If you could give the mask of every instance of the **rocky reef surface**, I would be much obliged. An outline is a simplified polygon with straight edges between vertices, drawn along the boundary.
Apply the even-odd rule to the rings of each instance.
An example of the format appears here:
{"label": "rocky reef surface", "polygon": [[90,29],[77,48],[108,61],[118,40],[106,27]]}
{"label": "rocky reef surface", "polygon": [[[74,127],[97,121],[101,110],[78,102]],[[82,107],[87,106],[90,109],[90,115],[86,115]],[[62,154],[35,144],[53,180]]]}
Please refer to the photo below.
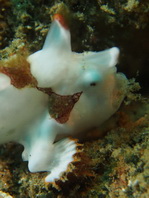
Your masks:
{"label": "rocky reef surface", "polygon": [[[85,139],[81,140],[83,151],[78,154],[80,161],[70,164],[68,171],[63,177],[63,181],[58,181],[53,184],[44,184],[44,178],[47,173],[29,173],[26,162],[22,162],[21,155],[23,148],[19,145],[12,143],[5,144],[0,147],[0,197],[11,197],[16,198],[33,197],[38,198],[59,197],[95,197],[106,198],[123,197],[138,198],[136,197],[147,198],[149,195],[149,161],[148,157],[149,153],[149,123],[149,107],[148,103],[149,89],[148,91],[149,81],[148,75],[149,71],[149,57],[148,59],[149,49],[148,39],[149,31],[149,2],[145,0],[140,1],[136,0],[126,0],[122,1],[116,0],[112,1],[102,0],[93,0],[95,1],[84,0],[80,1],[76,0],[51,1],[47,0],[26,1],[20,0],[0,0],[0,59],[7,58],[20,52],[32,53],[40,49],[42,45],[50,25],[53,14],[60,13],[64,15],[70,27],[72,38],[72,45],[73,51],[79,52],[86,51],[99,51],[114,46],[119,47],[121,52],[118,68],[118,70],[126,74],[128,78],[136,78],[130,81],[127,97],[118,112],[99,129],[89,132]],[[138,92],[140,85],[142,89]],[[103,134],[101,138],[98,133]]]}

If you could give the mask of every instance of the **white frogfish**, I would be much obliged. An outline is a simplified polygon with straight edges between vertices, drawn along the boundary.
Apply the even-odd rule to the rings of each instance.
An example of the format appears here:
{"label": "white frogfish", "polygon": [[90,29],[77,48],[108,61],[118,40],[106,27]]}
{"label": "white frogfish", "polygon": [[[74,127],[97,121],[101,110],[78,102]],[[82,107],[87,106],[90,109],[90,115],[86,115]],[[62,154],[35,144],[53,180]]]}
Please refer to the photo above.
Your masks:
{"label": "white frogfish", "polygon": [[58,136],[73,136],[77,133],[81,133],[93,128],[98,127],[113,114],[117,111],[125,95],[127,87],[127,79],[124,74],[117,73],[115,65],[117,64],[119,55],[119,49],[115,47],[99,52],[88,52],[78,53],[72,52],[71,47],[70,32],[62,16],[57,13],[54,18],[42,49],[27,57],[27,62],[30,66],[30,73],[37,83],[35,86],[25,86],[20,88],[14,85],[18,77],[16,73],[6,68],[0,68],[0,144],[6,143],[10,141],[17,142],[24,146],[22,157],[24,161],[28,161],[28,167],[31,172],[47,171],[48,175],[45,179],[46,182],[52,182],[60,178],[63,172],[67,170],[68,164],[73,161],[73,156],[77,151],[77,144],[73,139],[65,138],[57,141]]}

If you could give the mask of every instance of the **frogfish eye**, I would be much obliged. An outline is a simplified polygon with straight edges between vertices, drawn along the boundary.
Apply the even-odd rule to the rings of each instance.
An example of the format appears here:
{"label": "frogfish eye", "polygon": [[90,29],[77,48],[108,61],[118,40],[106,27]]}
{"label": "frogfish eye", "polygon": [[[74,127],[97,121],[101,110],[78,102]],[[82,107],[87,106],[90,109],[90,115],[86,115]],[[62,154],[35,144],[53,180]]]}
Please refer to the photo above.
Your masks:
{"label": "frogfish eye", "polygon": [[101,74],[96,70],[91,70],[87,71],[84,75],[84,83],[85,85],[94,87],[95,86],[102,80]]}
{"label": "frogfish eye", "polygon": [[96,86],[96,82],[92,82],[91,84],[90,82],[90,86]]}

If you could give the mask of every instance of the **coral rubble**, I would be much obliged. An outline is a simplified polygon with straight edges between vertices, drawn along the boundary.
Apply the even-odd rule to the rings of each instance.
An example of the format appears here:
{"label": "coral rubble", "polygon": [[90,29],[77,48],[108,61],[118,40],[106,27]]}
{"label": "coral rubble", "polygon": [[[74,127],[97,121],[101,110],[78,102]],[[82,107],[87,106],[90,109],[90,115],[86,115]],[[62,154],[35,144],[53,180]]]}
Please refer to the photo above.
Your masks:
{"label": "coral rubble", "polygon": [[[123,105],[119,112],[115,115],[103,126],[98,130],[89,132],[88,136],[82,140],[83,146],[83,154],[78,153],[78,161],[70,165],[68,174],[64,175],[66,182],[57,182],[51,185],[45,184],[43,179],[47,173],[39,173],[33,174],[28,172],[26,164],[21,161],[22,146],[10,143],[0,147],[0,196],[4,196],[4,192],[9,193],[13,198],[22,197],[62,197],[86,197],[90,198],[94,197],[109,198],[107,197],[142,198],[147,198],[149,195],[148,181],[149,175],[148,143],[149,127],[148,123],[149,117],[149,108],[148,103],[139,102],[135,103],[132,101],[144,96],[130,94],[131,90],[139,88],[137,83],[136,88],[130,85],[127,103],[127,106]],[[59,12],[63,12],[69,22],[72,35],[72,49],[79,52],[86,50],[101,50],[115,45],[121,48],[121,56],[119,62],[119,70],[123,72],[129,77],[136,77],[140,83],[142,88],[142,94],[148,97],[149,94],[148,89],[149,82],[148,77],[148,68],[149,61],[148,57],[149,51],[148,43],[149,27],[149,2],[144,0],[140,1],[136,0],[128,0],[124,1],[116,0],[112,1],[102,0],[91,1],[87,0],[79,1],[78,0],[48,1],[41,0],[35,1],[26,1],[16,0],[8,1],[0,0],[1,7],[0,12],[0,59],[9,57],[21,50],[28,49],[31,53],[40,49],[50,24],[52,14]],[[100,139],[98,134],[99,130],[106,132],[106,135]]]}

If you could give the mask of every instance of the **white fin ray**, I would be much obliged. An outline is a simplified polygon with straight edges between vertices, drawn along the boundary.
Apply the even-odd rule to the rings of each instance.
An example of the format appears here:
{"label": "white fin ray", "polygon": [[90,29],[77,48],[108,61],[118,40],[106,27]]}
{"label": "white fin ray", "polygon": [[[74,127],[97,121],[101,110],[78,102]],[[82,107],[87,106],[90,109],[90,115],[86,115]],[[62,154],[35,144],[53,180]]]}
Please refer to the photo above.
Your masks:
{"label": "white fin ray", "polygon": [[45,49],[49,49],[53,48],[60,51],[61,50],[66,51],[70,51],[71,49],[70,37],[70,33],[69,30],[68,30],[61,25],[56,19],[52,24],[50,28],[46,37],[46,39],[43,46],[43,50]]}
{"label": "white fin ray", "polygon": [[107,67],[105,68],[113,67],[117,64],[119,55],[119,49],[116,47],[114,47],[103,51],[97,52],[85,52],[85,53],[81,55],[83,56],[84,54],[84,59],[86,64],[89,65],[94,65],[94,66],[98,65],[98,67]]}

